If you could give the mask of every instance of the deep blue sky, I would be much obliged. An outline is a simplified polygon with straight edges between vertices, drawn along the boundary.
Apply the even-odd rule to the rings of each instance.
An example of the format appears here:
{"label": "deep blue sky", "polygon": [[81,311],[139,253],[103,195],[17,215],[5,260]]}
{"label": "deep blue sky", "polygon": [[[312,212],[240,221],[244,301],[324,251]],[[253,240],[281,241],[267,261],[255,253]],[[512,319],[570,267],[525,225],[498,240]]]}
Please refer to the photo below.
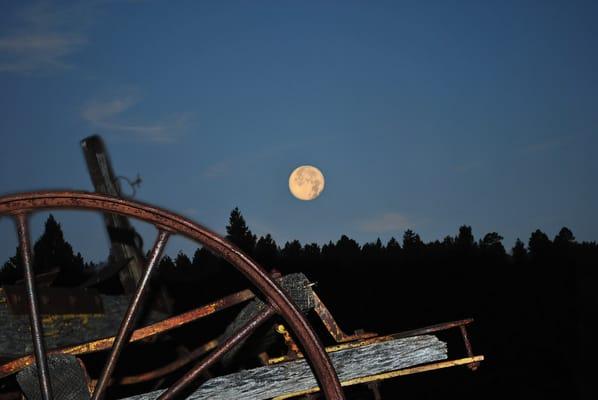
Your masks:
{"label": "deep blue sky", "polygon": [[[91,133],[103,134],[117,173],[133,177],[138,171],[145,181],[136,198],[180,212],[222,233],[232,207],[238,206],[257,235],[270,232],[281,245],[288,239],[324,243],[345,233],[361,242],[400,237],[410,227],[428,241],[455,234],[461,224],[471,225],[477,238],[493,230],[503,235],[508,249],[519,236],[525,241],[537,227],[552,237],[565,225],[581,240],[598,240],[598,163],[594,154],[598,148],[598,3],[594,1],[409,2],[321,2],[317,1],[227,2],[94,1],[80,2],[3,2],[0,6],[0,130],[2,137],[0,184],[1,193],[58,188],[92,190],[78,142]],[[62,215],[58,217],[75,249],[96,260],[106,257],[107,248],[99,217],[86,214]],[[304,203],[291,197],[287,185],[288,174],[299,164],[315,164],[326,175],[326,189],[316,201]],[[10,220],[0,220],[0,260],[13,254],[16,241]],[[191,244],[175,240],[168,252],[191,251]],[[44,216],[37,217],[33,231],[39,233]]]}

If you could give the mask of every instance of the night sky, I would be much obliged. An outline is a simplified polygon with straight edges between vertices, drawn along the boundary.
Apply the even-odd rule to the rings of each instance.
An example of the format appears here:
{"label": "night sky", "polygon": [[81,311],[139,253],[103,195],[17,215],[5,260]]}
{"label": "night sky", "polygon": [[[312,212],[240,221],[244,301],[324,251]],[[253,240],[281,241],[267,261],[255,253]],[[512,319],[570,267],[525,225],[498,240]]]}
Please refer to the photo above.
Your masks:
{"label": "night sky", "polygon": [[[135,198],[179,212],[223,234],[231,210],[237,205],[255,234],[271,233],[279,245],[291,239],[322,244],[346,234],[361,243],[400,236],[410,227],[427,242],[456,234],[460,225],[471,225],[476,239],[493,230],[501,234],[508,250],[518,236],[526,243],[531,232],[539,228],[552,238],[562,226],[570,227],[578,241],[598,239],[598,162],[594,154],[598,148],[598,1],[519,1],[351,2],[290,1],[254,2],[162,2],[158,1],[4,2],[0,5],[0,130],[1,134],[0,193],[48,189],[93,190],[78,141],[95,132],[103,136],[118,174],[133,178],[138,172],[144,181]],[[68,239],[87,259],[103,260],[109,251],[99,216],[88,213],[56,213]],[[315,201],[303,202],[290,196],[287,181],[292,170],[303,163],[318,166],[326,177],[326,189]],[[14,254],[17,239],[11,222],[4,218],[0,222],[0,261]],[[195,246],[185,241],[172,241],[168,253],[191,252]],[[34,236],[41,231],[45,213],[33,219]]]}

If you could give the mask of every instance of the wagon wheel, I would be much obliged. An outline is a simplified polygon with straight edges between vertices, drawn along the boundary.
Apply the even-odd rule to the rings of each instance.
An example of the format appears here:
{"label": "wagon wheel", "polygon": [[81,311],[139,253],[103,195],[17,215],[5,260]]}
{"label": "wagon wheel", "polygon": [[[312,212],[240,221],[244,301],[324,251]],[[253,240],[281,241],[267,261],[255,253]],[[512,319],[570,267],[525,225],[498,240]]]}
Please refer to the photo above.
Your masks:
{"label": "wagon wheel", "polygon": [[303,348],[321,388],[327,399],[344,399],[340,383],[333,367],[318,338],[302,314],[277,283],[272,280],[260,266],[237,248],[218,235],[202,226],[176,214],[147,204],[93,193],[67,191],[35,192],[0,197],[0,216],[11,215],[15,217],[25,274],[26,293],[28,298],[31,330],[41,393],[44,400],[53,399],[39,310],[37,303],[28,226],[28,215],[38,210],[51,209],[84,209],[119,214],[153,224],[159,232],[147,261],[146,267],[119,328],[108,360],[104,366],[92,396],[92,400],[102,400],[123,347],[130,337],[138,313],[146,296],[151,276],[155,270],[169,237],[173,234],[179,234],[201,244],[233,265],[264,295],[267,301],[260,313],[248,322],[162,394],[160,399],[170,399],[179,394],[207,368],[222,357],[226,352],[244,340],[261,325],[276,314],[280,315],[292,329]]}

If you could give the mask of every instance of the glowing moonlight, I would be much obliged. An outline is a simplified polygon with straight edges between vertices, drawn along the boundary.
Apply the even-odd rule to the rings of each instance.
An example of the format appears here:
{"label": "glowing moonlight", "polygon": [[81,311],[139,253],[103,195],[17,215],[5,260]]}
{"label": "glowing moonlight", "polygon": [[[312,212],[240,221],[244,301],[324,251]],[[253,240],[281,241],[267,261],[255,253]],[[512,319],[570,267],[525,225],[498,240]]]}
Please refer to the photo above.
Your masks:
{"label": "glowing moonlight", "polygon": [[325,180],[323,174],[318,168],[309,165],[305,165],[297,168],[292,172],[289,178],[289,188],[292,194],[298,199],[308,201],[317,198],[323,190],[325,185]]}

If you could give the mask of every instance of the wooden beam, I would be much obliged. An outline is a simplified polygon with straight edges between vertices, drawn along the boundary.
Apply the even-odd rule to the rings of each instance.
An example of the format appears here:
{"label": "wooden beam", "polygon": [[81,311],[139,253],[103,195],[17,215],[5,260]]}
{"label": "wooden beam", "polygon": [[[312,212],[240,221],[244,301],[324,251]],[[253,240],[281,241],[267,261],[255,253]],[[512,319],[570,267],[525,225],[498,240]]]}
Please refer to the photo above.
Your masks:
{"label": "wooden beam", "polygon": [[[411,367],[447,359],[447,345],[434,336],[426,335],[374,343],[364,347],[350,348],[329,354],[341,381],[346,381]],[[188,399],[196,400],[211,399],[215,400],[234,399],[268,399],[312,389],[318,385],[306,360],[301,359],[294,361],[260,367],[210,379],[189,396]],[[164,391],[156,391],[127,398],[127,400],[154,400]]]}
{"label": "wooden beam", "polygon": [[[366,376],[343,381],[340,382],[343,387],[366,383],[377,382],[392,378],[442,369],[459,366],[463,366],[478,363],[484,360],[484,356],[476,356],[472,357],[467,357],[459,359],[437,362],[403,369]],[[282,400],[294,397],[318,392],[320,390],[318,386],[307,390],[291,393],[274,398],[273,400]]]}
{"label": "wooden beam", "polygon": [[[138,283],[143,273],[145,261],[145,257],[139,236],[129,221],[127,217],[118,214],[104,213],[105,224],[111,244],[110,254],[111,264],[116,265],[127,264],[119,272],[119,278],[126,294],[134,293]],[[122,197],[120,185],[112,167],[108,153],[100,136],[94,135],[82,140],[81,144],[91,179],[96,192],[118,197]],[[165,288],[161,285],[156,296],[149,305],[158,310],[170,314],[172,310],[171,300]]]}
{"label": "wooden beam", "polygon": [[[119,273],[120,280],[126,293],[133,293],[143,272],[143,262],[144,256],[141,249],[135,245],[136,233],[126,217],[116,214],[104,213],[104,220],[111,244],[111,255],[113,263],[118,263],[123,260],[131,260]],[[80,141],[93,186],[96,192],[121,198],[121,189],[117,178],[113,171],[109,156],[101,137],[96,134]]]}

